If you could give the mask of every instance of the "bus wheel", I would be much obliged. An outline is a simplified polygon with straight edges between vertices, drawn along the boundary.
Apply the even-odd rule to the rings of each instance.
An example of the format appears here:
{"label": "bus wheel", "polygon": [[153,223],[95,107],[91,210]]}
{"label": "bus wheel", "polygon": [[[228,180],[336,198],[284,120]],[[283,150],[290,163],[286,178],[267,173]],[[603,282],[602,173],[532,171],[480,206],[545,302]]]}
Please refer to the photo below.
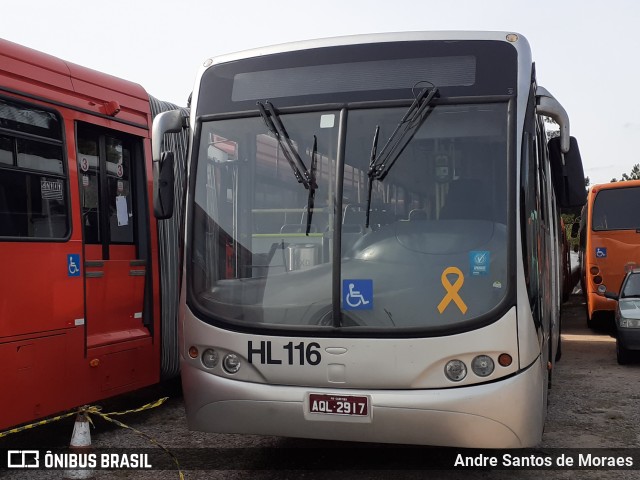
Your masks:
{"label": "bus wheel", "polygon": [[589,316],[589,309],[587,306],[587,326],[592,330],[601,330],[603,323],[602,316],[603,318],[602,312],[598,311],[593,312]]}
{"label": "bus wheel", "polygon": [[[554,365],[552,361],[551,362],[553,350],[552,349],[550,341],[549,344],[549,352],[547,364],[547,388],[549,391],[552,387],[553,383],[553,369]],[[547,406],[549,403],[549,399],[547,396]]]}
{"label": "bus wheel", "polygon": [[618,364],[623,365],[630,363],[631,352],[623,346],[620,343],[618,339],[616,339],[616,352],[617,360]]}
{"label": "bus wheel", "polygon": [[596,329],[596,323],[592,315],[590,315],[588,306],[585,303],[586,307],[587,328],[594,330]]}

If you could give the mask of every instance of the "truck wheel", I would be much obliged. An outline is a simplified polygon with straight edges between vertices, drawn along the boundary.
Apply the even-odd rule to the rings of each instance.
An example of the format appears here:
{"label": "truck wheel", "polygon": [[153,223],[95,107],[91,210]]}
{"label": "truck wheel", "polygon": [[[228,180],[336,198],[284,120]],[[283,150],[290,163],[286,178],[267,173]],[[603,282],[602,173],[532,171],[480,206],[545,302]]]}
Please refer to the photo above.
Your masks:
{"label": "truck wheel", "polygon": [[616,341],[616,352],[617,360],[618,364],[623,365],[630,363],[631,358],[631,352],[623,346],[621,344],[617,338]]}

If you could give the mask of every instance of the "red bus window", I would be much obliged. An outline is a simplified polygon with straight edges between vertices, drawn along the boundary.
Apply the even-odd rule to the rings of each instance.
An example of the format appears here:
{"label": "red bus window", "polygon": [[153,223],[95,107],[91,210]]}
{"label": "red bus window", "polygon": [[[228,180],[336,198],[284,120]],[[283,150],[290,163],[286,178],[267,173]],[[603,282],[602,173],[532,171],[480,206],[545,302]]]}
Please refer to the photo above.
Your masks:
{"label": "red bus window", "polygon": [[89,244],[97,244],[101,242],[100,214],[100,194],[98,177],[99,167],[99,160],[98,143],[97,138],[89,138],[83,134],[77,139],[78,151],[77,157],[80,171],[82,221],[84,230],[85,242]]}
{"label": "red bus window", "polygon": [[103,130],[80,125],[78,129],[78,163],[80,172],[81,202],[85,242],[91,244],[133,244],[135,240],[134,235],[134,218],[133,197],[131,189],[131,148],[125,138],[117,138]]}
{"label": "red bus window", "polygon": [[107,176],[109,207],[109,226],[111,243],[125,243],[130,244],[134,242],[133,218],[130,167],[130,150],[118,139],[106,137],[105,141],[107,149]]}
{"label": "red bus window", "polygon": [[13,143],[10,137],[0,136],[0,164],[13,165]]}
{"label": "red bus window", "polygon": [[62,150],[59,146],[51,145],[46,143],[23,139],[17,139],[17,165],[22,168],[56,174],[63,175]]}
{"label": "red bus window", "polygon": [[0,99],[0,125],[3,129],[3,133],[0,137],[0,237],[12,239],[65,239],[69,232],[69,220],[67,192],[67,181],[63,164],[62,135],[60,124],[55,114],[24,104]]}

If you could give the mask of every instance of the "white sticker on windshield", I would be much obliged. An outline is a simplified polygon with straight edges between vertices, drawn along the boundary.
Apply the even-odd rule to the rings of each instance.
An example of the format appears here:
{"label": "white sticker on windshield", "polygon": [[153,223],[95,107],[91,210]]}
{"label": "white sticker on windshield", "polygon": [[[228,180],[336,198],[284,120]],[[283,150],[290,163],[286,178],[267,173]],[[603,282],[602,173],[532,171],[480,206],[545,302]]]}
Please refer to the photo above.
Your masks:
{"label": "white sticker on windshield", "polygon": [[470,274],[473,276],[485,276],[489,274],[490,268],[490,251],[472,251],[469,253],[470,265]]}
{"label": "white sticker on windshield", "polygon": [[42,199],[51,200],[57,200],[61,201],[64,199],[63,194],[63,185],[62,181],[58,180],[47,180],[41,177],[41,195]]}
{"label": "white sticker on windshield", "polygon": [[333,128],[335,124],[335,114],[325,114],[321,116],[320,123],[320,128]]}
{"label": "white sticker on windshield", "polygon": [[116,207],[118,226],[128,226],[128,213],[127,200],[125,196],[116,196]]}

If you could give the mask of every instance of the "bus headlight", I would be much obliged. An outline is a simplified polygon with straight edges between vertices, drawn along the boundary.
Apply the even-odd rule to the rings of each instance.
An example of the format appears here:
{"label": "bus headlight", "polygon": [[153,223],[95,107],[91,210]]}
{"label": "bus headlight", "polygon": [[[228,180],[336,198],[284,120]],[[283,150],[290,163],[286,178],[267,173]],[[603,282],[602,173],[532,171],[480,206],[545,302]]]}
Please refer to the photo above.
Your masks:
{"label": "bus headlight", "polygon": [[473,359],[471,366],[473,371],[477,376],[481,377],[485,377],[490,375],[494,370],[495,365],[493,361],[490,356],[484,355],[479,355]]}
{"label": "bus headlight", "polygon": [[467,372],[467,366],[461,361],[456,359],[448,362],[445,366],[445,374],[449,380],[456,382],[463,380],[466,376]]}
{"label": "bus headlight", "polygon": [[230,374],[234,374],[238,372],[241,366],[241,361],[237,354],[230,353],[224,357],[222,365],[225,371]]}
{"label": "bus headlight", "polygon": [[208,368],[212,368],[216,367],[219,361],[219,355],[217,351],[211,348],[207,348],[203,353],[201,359],[204,366]]}

